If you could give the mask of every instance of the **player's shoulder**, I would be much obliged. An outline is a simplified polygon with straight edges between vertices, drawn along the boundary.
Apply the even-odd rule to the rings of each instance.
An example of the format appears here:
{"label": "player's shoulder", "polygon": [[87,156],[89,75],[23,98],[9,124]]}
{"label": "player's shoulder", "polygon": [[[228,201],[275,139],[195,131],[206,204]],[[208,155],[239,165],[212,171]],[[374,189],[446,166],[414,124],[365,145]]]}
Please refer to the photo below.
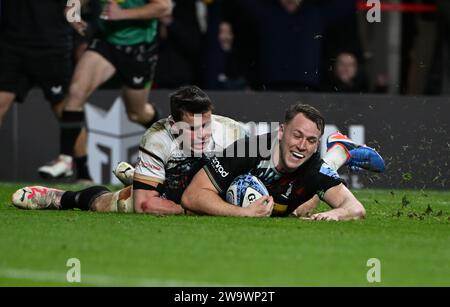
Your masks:
{"label": "player's shoulder", "polygon": [[320,167],[318,167],[317,171],[319,175],[330,177],[334,179],[339,180],[341,179],[337,171],[335,170],[325,162],[326,161],[321,160]]}
{"label": "player's shoulder", "polygon": [[306,172],[309,176],[313,176],[315,175],[319,177],[331,177],[329,178],[340,180],[340,177],[337,171],[335,170],[329,165],[320,157],[319,153],[315,153],[311,158],[305,166],[306,168]]}
{"label": "player's shoulder", "polygon": [[225,129],[245,130],[245,128],[243,124],[235,120],[228,117],[217,115],[212,115],[212,123],[213,127],[221,127]]}
{"label": "player's shoulder", "polygon": [[170,132],[170,126],[169,121],[166,117],[156,122],[147,130],[142,138],[141,142],[141,146],[147,149],[154,148],[161,148],[161,150],[165,148],[170,148],[174,140],[174,136]]}
{"label": "player's shoulder", "polygon": [[224,116],[216,115],[212,115],[212,136],[215,143],[224,149],[238,140],[246,136],[247,132],[243,124],[230,118]]}

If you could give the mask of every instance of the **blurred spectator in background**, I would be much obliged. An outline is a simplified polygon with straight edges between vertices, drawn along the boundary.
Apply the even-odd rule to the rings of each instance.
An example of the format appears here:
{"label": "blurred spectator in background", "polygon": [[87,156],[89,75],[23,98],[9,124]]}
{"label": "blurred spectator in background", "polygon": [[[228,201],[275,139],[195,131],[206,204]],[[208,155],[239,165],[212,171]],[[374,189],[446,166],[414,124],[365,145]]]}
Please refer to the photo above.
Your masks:
{"label": "blurred spectator in background", "polygon": [[229,22],[223,21],[218,25],[217,37],[213,40],[211,48],[208,49],[208,53],[206,56],[206,66],[204,80],[205,87],[209,89],[222,90],[242,90],[247,88],[247,83],[237,53],[234,42],[234,34],[232,26]]}
{"label": "blurred spectator in background", "polygon": [[294,90],[298,91],[313,90],[319,88],[321,67],[322,43],[326,29],[337,21],[355,14],[355,0],[333,0],[325,1],[303,0],[240,0],[241,9],[250,15],[255,28],[258,45],[259,54],[257,54],[260,79],[260,88],[274,90]]}
{"label": "blurred spectator in background", "polygon": [[158,88],[176,88],[182,85],[191,84],[198,84],[199,80],[199,69],[202,35],[198,19],[197,11],[196,0],[178,0],[173,2],[174,7],[171,15],[160,18],[159,39],[159,59],[155,77],[155,83]]}
{"label": "blurred spectator in background", "polygon": [[402,3],[413,5],[418,5],[417,10],[413,12],[403,11],[401,17],[401,26],[403,30],[401,34],[400,75],[400,94],[415,95],[422,94],[428,91],[426,87],[427,80],[430,76],[433,59],[435,55],[436,29],[436,16],[435,12],[426,12],[419,6],[424,5],[435,5],[437,0],[402,0]]}
{"label": "blurred spectator in background", "polygon": [[363,70],[361,69],[355,54],[347,51],[342,51],[336,56],[335,63],[332,68],[328,82],[326,82],[323,88],[324,91],[337,92],[343,93],[348,92],[360,93],[368,91],[368,82],[367,77]]}
{"label": "blurred spectator in background", "polygon": [[256,25],[253,21],[250,12],[244,9],[241,2],[243,0],[222,0],[223,3],[222,14],[217,24],[220,25],[221,22],[227,22],[230,24],[233,35],[233,42],[232,46],[233,50],[233,58],[236,58],[232,62],[238,63],[239,70],[249,87],[254,89],[258,88],[260,81],[259,74],[258,59],[257,54],[259,53],[258,44],[258,40],[256,34]]}
{"label": "blurred spectator in background", "polygon": [[450,95],[450,19],[450,1],[446,0],[436,0],[437,10],[436,18],[437,24],[437,37],[430,70],[425,88],[425,94],[430,95],[443,94]]}
{"label": "blurred spectator in background", "polygon": [[388,93],[389,87],[390,86],[389,81],[390,81],[387,73],[386,72],[382,72],[377,74],[375,82],[375,87],[373,91],[375,93],[383,94]]}

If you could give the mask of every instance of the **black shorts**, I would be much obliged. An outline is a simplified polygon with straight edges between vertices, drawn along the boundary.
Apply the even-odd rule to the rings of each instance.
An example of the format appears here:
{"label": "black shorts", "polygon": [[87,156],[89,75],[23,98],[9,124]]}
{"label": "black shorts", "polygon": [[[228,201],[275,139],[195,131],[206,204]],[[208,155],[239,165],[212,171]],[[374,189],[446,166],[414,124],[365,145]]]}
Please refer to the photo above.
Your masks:
{"label": "black shorts", "polygon": [[10,92],[16,94],[16,101],[21,102],[24,100],[29,90],[35,85],[39,86],[43,91],[46,99],[53,104],[61,102],[67,92],[72,74],[72,62],[70,50],[65,48],[59,49],[27,48],[17,46],[4,42],[0,42],[0,91]]}
{"label": "black shorts", "polygon": [[94,38],[89,45],[88,50],[94,51],[100,54],[114,66],[122,83],[128,87],[135,89],[142,89],[147,87],[151,87],[151,82],[153,81],[157,62],[158,60],[157,49],[157,42],[123,46],[110,44],[101,38]]}

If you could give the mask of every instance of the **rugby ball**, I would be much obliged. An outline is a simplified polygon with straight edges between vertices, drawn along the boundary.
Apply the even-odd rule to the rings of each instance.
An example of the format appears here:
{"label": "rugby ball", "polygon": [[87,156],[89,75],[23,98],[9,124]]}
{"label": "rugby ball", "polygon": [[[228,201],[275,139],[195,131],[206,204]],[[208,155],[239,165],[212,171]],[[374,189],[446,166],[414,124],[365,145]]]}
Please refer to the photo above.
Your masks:
{"label": "rugby ball", "polygon": [[246,207],[259,198],[265,195],[269,195],[268,191],[264,184],[256,177],[247,173],[246,175],[241,175],[235,178],[228,188],[226,195],[226,201],[237,206]]}

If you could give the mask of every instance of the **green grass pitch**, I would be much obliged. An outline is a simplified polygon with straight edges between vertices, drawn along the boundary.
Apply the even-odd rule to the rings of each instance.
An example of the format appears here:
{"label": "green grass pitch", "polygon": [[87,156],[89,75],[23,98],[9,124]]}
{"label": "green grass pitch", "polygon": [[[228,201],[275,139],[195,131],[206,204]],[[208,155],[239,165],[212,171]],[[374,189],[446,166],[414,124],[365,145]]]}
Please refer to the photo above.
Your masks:
{"label": "green grass pitch", "polygon": [[[450,286],[450,192],[385,190],[360,190],[354,192],[367,209],[367,218],[362,221],[340,222],[319,222],[299,220],[295,218],[267,218],[263,219],[196,216],[180,216],[160,217],[147,215],[102,213],[74,211],[32,211],[15,209],[10,203],[10,196],[21,184],[0,184],[0,286],[62,286],[83,285],[106,286],[335,286]],[[69,258],[80,259],[81,283],[68,283],[65,276],[70,268],[66,265]],[[367,274],[373,267],[366,264],[371,257],[380,260],[380,282],[368,283]],[[77,188],[67,185],[62,188]],[[322,204],[319,210],[326,210]]]}

